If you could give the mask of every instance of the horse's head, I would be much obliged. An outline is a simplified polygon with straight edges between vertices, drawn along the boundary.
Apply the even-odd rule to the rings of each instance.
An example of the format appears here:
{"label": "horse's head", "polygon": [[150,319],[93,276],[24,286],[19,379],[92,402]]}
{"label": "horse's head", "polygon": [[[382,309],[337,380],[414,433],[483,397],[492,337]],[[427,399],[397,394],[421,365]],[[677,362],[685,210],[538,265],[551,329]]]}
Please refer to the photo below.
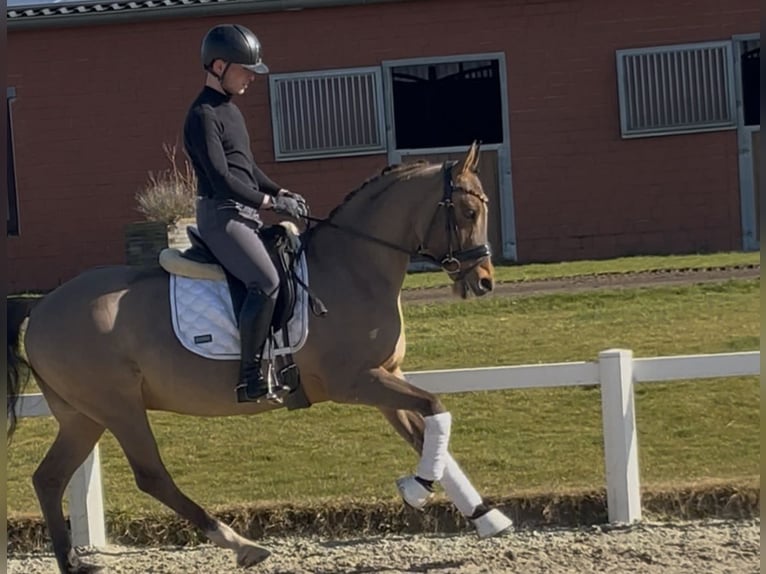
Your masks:
{"label": "horse's head", "polygon": [[421,249],[421,253],[437,263],[445,270],[453,281],[453,291],[463,298],[467,297],[469,290],[479,297],[486,294],[494,288],[494,269],[491,262],[488,238],[488,200],[478,176],[479,146],[475,141],[463,161],[444,165],[444,188],[438,211],[432,220]]}

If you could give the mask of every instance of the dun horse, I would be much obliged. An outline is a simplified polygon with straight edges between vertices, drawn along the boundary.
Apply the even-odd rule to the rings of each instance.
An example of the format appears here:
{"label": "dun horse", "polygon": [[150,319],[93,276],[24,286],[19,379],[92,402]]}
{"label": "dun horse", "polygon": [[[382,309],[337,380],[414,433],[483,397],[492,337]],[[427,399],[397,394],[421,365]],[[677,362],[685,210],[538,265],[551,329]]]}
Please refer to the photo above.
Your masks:
{"label": "dun horse", "polygon": [[[376,407],[420,456],[415,474],[396,480],[405,503],[423,509],[438,481],[459,511],[472,521],[482,538],[508,530],[512,522],[497,509],[489,509],[449,452],[451,417],[439,398],[405,381],[401,368],[406,348],[399,296],[411,255],[420,254],[439,262],[451,278],[457,296],[483,295],[493,290],[493,271],[487,238],[488,202],[477,173],[479,150],[475,143],[462,161],[440,165],[420,162],[387,168],[349,195],[324,221],[303,234],[310,291],[327,306],[326,316],[310,316],[307,339],[294,356],[304,393],[310,403],[326,401]],[[22,368],[28,363],[59,426],[55,440],[32,478],[61,573],[95,572],[99,567],[83,562],[72,546],[61,504],[67,483],[107,428],[115,436],[130,463],[138,487],[198,527],[214,543],[235,552],[238,566],[248,567],[265,560],[270,551],[237,534],[181,492],[165,468],[147,418],[147,409],[201,416],[257,414],[278,407],[273,403],[237,403],[234,392],[238,360],[212,360],[191,352],[179,342],[171,322],[169,275],[163,268],[150,272],[123,265],[89,269],[41,298],[32,308],[20,298],[8,300],[8,408],[11,415],[22,387]],[[23,342],[26,357],[20,353],[17,334],[29,314]],[[11,437],[16,421],[12,418],[8,432]]]}

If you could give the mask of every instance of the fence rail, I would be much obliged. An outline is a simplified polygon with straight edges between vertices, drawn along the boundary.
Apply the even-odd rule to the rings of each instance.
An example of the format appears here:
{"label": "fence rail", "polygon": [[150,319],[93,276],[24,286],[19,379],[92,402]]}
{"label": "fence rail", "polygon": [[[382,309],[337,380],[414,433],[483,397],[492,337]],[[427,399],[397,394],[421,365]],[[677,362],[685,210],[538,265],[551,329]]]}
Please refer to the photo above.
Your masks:
{"label": "fence rail", "polygon": [[[599,353],[597,361],[560,363],[414,372],[404,374],[412,384],[435,393],[450,393],[586,385],[600,385],[601,392],[608,515],[610,522],[630,523],[641,519],[641,510],[637,439],[634,404],[634,383],[760,375],[760,351],[749,352],[634,358],[631,350],[609,349]],[[99,449],[97,445],[70,481],[67,492],[73,541],[76,546],[105,546],[106,539]],[[50,412],[42,394],[22,395],[16,409],[18,417],[50,416]]]}

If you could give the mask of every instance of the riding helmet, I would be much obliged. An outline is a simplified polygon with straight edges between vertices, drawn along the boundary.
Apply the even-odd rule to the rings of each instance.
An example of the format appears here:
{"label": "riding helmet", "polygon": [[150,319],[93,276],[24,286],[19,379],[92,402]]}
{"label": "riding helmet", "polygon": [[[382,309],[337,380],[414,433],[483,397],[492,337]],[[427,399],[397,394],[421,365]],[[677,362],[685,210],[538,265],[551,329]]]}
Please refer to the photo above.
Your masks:
{"label": "riding helmet", "polygon": [[246,27],[235,24],[225,24],[215,26],[206,33],[202,43],[201,53],[203,67],[208,71],[214,60],[220,59],[228,63],[238,64],[255,73],[264,74],[269,73],[269,68],[262,60],[262,48],[260,42],[254,33]]}

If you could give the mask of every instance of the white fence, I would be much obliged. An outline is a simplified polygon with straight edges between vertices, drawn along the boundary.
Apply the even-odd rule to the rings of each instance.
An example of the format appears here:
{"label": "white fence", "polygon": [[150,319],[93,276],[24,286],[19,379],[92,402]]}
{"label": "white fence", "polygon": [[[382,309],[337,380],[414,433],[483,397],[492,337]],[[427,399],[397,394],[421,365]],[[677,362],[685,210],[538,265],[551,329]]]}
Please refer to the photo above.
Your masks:
{"label": "white fence", "polygon": [[[756,375],[760,375],[760,355],[759,351],[721,354],[673,356],[634,359],[631,350],[612,349],[601,352],[596,362],[577,362],[449,370],[423,371],[406,374],[408,380],[417,386],[435,393],[448,393],[600,384],[601,392],[608,514],[610,522],[630,523],[641,519],[641,509],[637,438],[634,407],[634,383]],[[72,478],[67,491],[74,545],[104,546],[106,542],[99,450],[98,445]],[[45,416],[50,414],[42,395],[23,395],[17,406],[18,417]]]}

